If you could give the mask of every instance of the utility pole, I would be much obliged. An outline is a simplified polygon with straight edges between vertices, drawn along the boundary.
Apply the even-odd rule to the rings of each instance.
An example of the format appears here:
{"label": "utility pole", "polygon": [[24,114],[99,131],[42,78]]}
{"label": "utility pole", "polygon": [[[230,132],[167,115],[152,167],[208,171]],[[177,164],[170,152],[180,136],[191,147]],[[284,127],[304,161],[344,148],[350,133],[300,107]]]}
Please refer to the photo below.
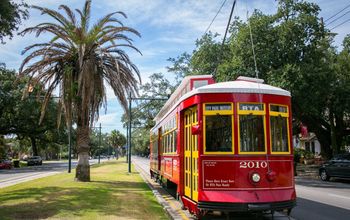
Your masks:
{"label": "utility pole", "polygon": [[127,127],[126,138],[126,163],[128,163],[128,151],[129,145],[128,147],[129,142],[128,144],[129,136],[129,131],[128,133],[129,129],[129,123],[127,123]]}
{"label": "utility pole", "polygon": [[132,107],[132,101],[135,100],[147,100],[151,101],[152,100],[160,100],[165,101],[169,99],[161,98],[132,98],[131,95],[131,91],[129,94],[129,102],[128,113],[129,119],[127,129],[127,150],[128,148],[127,156],[128,168],[128,172],[131,173],[131,153],[132,149],[131,144],[131,131],[132,127],[131,123],[132,121],[132,113],[131,109]]}
{"label": "utility pole", "polygon": [[71,117],[69,124],[68,140],[69,144],[68,157],[68,173],[71,173],[71,158],[72,142],[71,144],[72,140],[71,142],[72,130],[72,119]]}
{"label": "utility pole", "polygon": [[128,172],[131,173],[131,129],[132,113],[131,108],[132,103],[131,92],[129,94],[129,118],[128,135],[128,157],[127,155],[128,159]]}

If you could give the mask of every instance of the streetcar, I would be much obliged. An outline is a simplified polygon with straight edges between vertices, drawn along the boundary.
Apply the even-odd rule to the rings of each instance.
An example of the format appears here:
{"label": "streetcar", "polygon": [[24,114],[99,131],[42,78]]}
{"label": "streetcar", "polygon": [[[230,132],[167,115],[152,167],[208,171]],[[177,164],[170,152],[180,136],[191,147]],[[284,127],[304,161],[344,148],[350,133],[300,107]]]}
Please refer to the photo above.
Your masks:
{"label": "streetcar", "polygon": [[215,83],[211,75],[186,76],[155,118],[155,125],[150,132],[150,171],[151,177],[168,187],[175,187],[176,197],[182,202],[183,207],[200,218],[209,211],[232,212],[271,212],[283,210],[289,213],[296,204],[296,197],[293,166],[291,98],[290,92],[270,85],[264,84],[263,80],[249,77],[239,77],[234,81]]}

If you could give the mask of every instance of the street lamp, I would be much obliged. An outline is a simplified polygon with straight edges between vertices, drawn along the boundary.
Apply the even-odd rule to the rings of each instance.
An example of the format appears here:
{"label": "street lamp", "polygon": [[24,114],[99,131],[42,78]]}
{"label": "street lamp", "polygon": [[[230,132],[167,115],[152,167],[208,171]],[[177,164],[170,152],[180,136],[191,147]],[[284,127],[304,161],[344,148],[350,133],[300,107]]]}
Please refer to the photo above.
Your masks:
{"label": "street lamp", "polygon": [[131,143],[131,133],[132,125],[131,127],[132,115],[131,109],[132,107],[132,101],[135,100],[149,100],[147,101],[158,100],[165,101],[169,99],[161,98],[139,98],[131,97],[131,91],[129,94],[129,105],[128,112],[129,117],[127,129],[128,129],[127,135],[128,151],[127,159],[128,163],[128,173],[131,173],[131,148],[132,150]]}

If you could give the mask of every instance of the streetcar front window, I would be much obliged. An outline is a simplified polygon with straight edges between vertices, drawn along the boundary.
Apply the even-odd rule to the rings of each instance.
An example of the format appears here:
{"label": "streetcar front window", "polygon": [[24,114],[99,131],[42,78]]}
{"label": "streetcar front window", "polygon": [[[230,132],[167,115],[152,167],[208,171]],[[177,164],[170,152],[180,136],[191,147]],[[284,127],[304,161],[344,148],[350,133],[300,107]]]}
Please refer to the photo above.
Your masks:
{"label": "streetcar front window", "polygon": [[265,141],[263,116],[255,115],[241,115],[240,118],[240,151],[243,152],[264,152],[265,150]]}
{"label": "streetcar front window", "polygon": [[259,154],[266,153],[265,124],[265,105],[261,103],[238,103],[239,129],[239,153],[246,153]]}
{"label": "streetcar front window", "polygon": [[208,103],[204,105],[204,118],[205,138],[204,136],[205,152],[207,154],[233,154],[233,107],[232,103]]}
{"label": "streetcar front window", "polygon": [[215,115],[211,116],[206,116],[206,151],[209,152],[231,152],[232,150],[232,120],[230,115]]}
{"label": "streetcar front window", "polygon": [[270,105],[270,124],[271,146],[271,152],[274,153],[289,153],[289,147],[288,120],[288,109],[286,106],[276,105]]}

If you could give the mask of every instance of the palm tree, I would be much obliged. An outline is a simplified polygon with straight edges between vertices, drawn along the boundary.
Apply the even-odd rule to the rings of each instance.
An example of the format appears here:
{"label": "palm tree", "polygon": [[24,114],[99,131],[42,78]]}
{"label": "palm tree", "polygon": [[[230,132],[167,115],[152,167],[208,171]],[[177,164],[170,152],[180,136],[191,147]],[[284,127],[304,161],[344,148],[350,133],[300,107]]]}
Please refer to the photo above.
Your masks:
{"label": "palm tree", "polygon": [[42,106],[42,120],[49,100],[53,92],[59,90],[60,103],[69,127],[72,120],[77,124],[77,141],[78,163],[76,170],[76,181],[90,181],[89,152],[89,134],[94,122],[98,119],[100,106],[106,107],[106,90],[104,82],[109,84],[123,107],[127,109],[127,93],[137,94],[137,85],[141,81],[139,71],[122,48],[130,48],[142,54],[133,44],[128,34],[132,34],[141,37],[137,31],[125,25],[114,16],[119,15],[126,18],[124,12],[116,12],[108,14],[99,20],[90,29],[89,25],[91,8],[91,0],[86,0],[83,11],[77,9],[75,14],[67,5],[60,5],[59,10],[63,10],[65,15],[53,10],[36,6],[32,7],[53,18],[55,22],[45,22],[23,30],[22,35],[33,32],[38,36],[45,32],[50,32],[54,36],[49,42],[37,44],[26,47],[22,53],[31,52],[24,60],[19,70],[20,74],[31,76],[30,83],[34,86],[39,83],[46,85],[47,91]]}

